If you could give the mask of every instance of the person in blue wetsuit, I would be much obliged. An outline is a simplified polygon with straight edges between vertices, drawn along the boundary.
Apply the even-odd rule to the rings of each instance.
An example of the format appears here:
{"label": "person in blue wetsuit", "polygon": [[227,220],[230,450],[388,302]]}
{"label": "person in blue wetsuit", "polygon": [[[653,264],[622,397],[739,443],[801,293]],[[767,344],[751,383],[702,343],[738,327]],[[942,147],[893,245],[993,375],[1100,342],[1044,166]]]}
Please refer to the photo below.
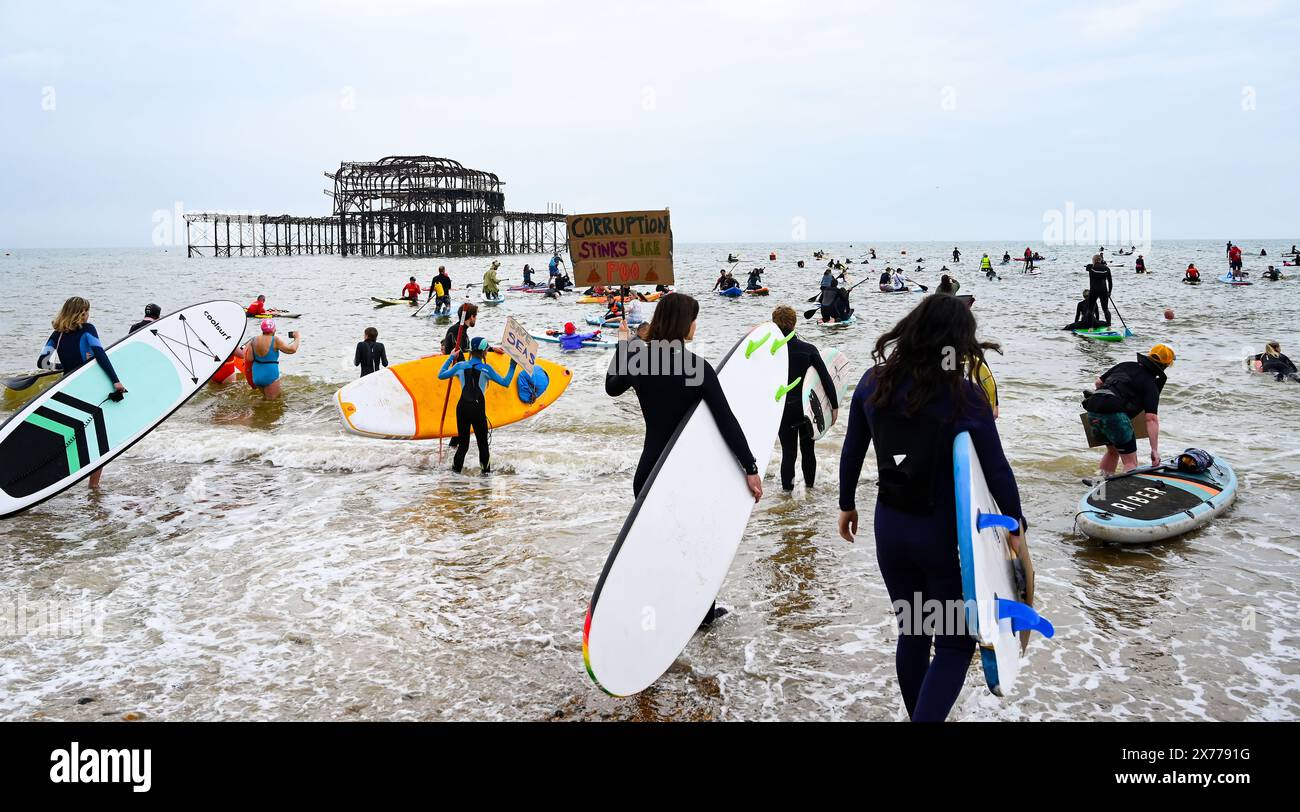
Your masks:
{"label": "person in blue wetsuit", "polygon": [[[93,359],[98,364],[112,384],[112,390],[106,397],[121,401],[127,390],[116,373],[94,326],[89,323],[90,302],[84,298],[74,296],[65,301],[52,323],[53,331],[37,361],[38,367],[49,370],[61,369],[65,378]],[[98,489],[103,469],[102,465],[89,475],[89,488]]]}
{"label": "person in blue wetsuit", "polygon": [[[840,536],[852,542],[859,527],[856,493],[867,450],[874,440],[880,479],[873,524],[878,564],[900,622],[895,663],[905,706],[912,721],[943,721],[961,690],[976,643],[965,628],[948,627],[951,617],[965,618],[945,602],[964,600],[958,552],[952,455],[953,439],[962,431],[970,432],[990,490],[1002,511],[1025,526],[1015,477],[1005,457],[989,403],[976,379],[987,345],[976,340],[976,320],[965,303],[955,297],[935,295],[928,297],[878,340],[872,355],[875,365],[864,374],[852,398],[840,465]],[[914,601],[939,601],[945,615],[937,632],[926,622],[921,629],[911,628]],[[1011,545],[1018,553],[1025,544],[1023,533],[1011,536]]]}
{"label": "person in blue wetsuit", "polygon": [[484,337],[474,337],[469,344],[470,352],[468,360],[455,363],[454,356],[449,356],[438,374],[439,379],[449,379],[455,375],[461,384],[461,395],[456,407],[458,442],[453,460],[453,471],[461,473],[467,450],[471,428],[477,440],[481,473],[490,473],[488,426],[485,397],[487,385],[494,382],[503,387],[509,387],[517,370],[517,363],[512,359],[504,378],[484,360],[490,344]]}
{"label": "person in blue wetsuit", "polygon": [[[811,489],[815,483],[816,467],[813,426],[804,412],[803,399],[804,387],[816,385],[813,380],[803,379],[786,394],[783,414],[778,434],[782,455],[780,468],[782,488],[786,493],[793,492],[796,462],[801,462],[805,485]],[[810,368],[815,370],[826,392],[830,409],[837,410],[839,406],[835,384],[817,347],[794,336],[787,344],[788,368],[788,383],[806,375]],[[772,320],[782,331],[783,335],[790,336],[795,331],[797,316],[792,307],[781,305],[773,311]]]}
{"label": "person in blue wetsuit", "polygon": [[251,353],[251,384],[262,392],[264,399],[269,400],[278,399],[281,393],[279,362],[281,352],[292,354],[296,353],[300,345],[300,333],[290,331],[291,342],[286,342],[276,335],[276,324],[271,320],[263,320],[261,324],[261,335],[249,342],[246,352]]}
{"label": "person in blue wetsuit", "polygon": [[561,349],[568,351],[578,350],[583,348],[586,341],[599,339],[601,334],[600,330],[584,333],[578,333],[575,326],[571,321],[565,324],[562,332],[557,333]]}

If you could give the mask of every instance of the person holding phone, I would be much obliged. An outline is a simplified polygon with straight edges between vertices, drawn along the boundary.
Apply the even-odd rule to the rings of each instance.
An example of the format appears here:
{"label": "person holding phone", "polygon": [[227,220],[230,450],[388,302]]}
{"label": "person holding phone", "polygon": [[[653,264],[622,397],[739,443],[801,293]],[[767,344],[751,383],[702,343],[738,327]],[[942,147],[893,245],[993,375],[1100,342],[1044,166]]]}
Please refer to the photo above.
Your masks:
{"label": "person holding phone", "polygon": [[289,331],[290,342],[286,342],[276,335],[276,323],[272,320],[268,319],[261,322],[261,334],[249,342],[246,352],[251,353],[251,384],[261,391],[265,400],[277,400],[281,395],[281,386],[279,364],[280,352],[293,354],[298,351],[300,344],[300,335],[294,331]]}

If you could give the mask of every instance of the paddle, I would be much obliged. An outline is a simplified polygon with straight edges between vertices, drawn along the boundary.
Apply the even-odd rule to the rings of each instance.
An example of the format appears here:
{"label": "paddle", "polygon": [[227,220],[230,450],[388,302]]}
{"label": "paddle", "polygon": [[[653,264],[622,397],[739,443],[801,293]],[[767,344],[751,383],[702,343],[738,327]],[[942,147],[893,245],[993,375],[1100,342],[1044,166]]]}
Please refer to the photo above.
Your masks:
{"label": "paddle", "polygon": [[1111,298],[1108,293],[1108,298],[1112,307],[1114,307],[1117,316],[1119,316],[1121,323],[1124,327],[1125,331],[1125,337],[1132,337],[1135,335],[1127,325],[1124,319],[1112,297]]}
{"label": "paddle", "polygon": [[62,370],[50,370],[37,373],[29,376],[9,378],[0,381],[5,387],[16,391],[25,389],[30,387],[40,378],[56,374],[61,374]]}

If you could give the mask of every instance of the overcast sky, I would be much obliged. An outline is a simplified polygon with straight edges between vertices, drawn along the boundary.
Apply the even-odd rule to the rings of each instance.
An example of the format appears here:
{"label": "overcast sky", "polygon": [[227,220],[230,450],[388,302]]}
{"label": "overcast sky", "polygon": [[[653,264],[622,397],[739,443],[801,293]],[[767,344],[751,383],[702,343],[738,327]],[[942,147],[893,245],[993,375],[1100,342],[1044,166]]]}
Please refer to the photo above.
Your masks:
{"label": "overcast sky", "polygon": [[362,2],[76,3],[4,1],[0,6],[0,246],[148,246],[158,210],[233,210],[314,215],[330,213],[323,172],[345,161],[408,153],[448,157],[500,175],[512,210],[534,211],[556,201],[572,212],[671,207],[675,237],[682,241],[787,241],[801,223],[808,240],[1039,238],[1046,212],[1064,208],[1150,210],[1153,238],[1300,238],[1300,4],[1251,0],[1206,3],[1153,0],[1084,3],[782,2],[775,0],[675,3],[366,0]]}

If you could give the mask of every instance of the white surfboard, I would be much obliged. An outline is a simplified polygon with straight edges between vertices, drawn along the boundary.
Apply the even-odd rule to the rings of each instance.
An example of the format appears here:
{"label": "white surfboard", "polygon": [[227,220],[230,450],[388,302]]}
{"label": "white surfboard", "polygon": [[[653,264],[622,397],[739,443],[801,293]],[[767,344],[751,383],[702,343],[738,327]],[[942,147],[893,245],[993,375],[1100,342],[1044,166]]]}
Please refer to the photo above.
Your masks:
{"label": "white surfboard", "polygon": [[[820,440],[826,435],[837,420],[839,408],[831,409],[828,396],[823,382],[815,367],[810,366],[803,376],[803,409],[805,416],[811,421],[815,440]],[[827,348],[820,354],[833,380],[837,404],[843,409],[849,381],[848,373],[849,359],[837,349]]]}
{"label": "white surfboard", "polygon": [[953,459],[958,545],[966,612],[967,631],[977,639],[987,686],[994,695],[1006,696],[1014,689],[1020,667],[1020,644],[1017,630],[1031,627],[1050,638],[1053,633],[1052,625],[1024,603],[1016,572],[1017,559],[1008,542],[1008,527],[1018,527],[1018,521],[1002,515],[988,488],[978,456],[968,433],[962,431],[954,440]]}
{"label": "white surfboard", "polygon": [[50,387],[0,426],[0,518],[21,512],[67,489],[136,443],[203,387],[238,346],[248,325],[243,306],[231,301],[213,301],[191,306],[159,319],[106,348],[107,355],[127,393],[119,402],[108,398],[114,387],[98,363],[92,360]]}
{"label": "white surfboard", "polygon": [[[735,459],[725,443],[709,408],[701,402],[683,421],[646,482],[623,527],[596,586],[586,618],[583,639],[584,662],[590,677],[605,691],[618,697],[637,693],[655,682],[672,664],[692,638],[723,583],[755,504]],[[770,459],[782,414],[788,374],[786,343],[778,326],[769,322],[758,325],[739,342],[717,368],[720,385],[763,474]]]}

